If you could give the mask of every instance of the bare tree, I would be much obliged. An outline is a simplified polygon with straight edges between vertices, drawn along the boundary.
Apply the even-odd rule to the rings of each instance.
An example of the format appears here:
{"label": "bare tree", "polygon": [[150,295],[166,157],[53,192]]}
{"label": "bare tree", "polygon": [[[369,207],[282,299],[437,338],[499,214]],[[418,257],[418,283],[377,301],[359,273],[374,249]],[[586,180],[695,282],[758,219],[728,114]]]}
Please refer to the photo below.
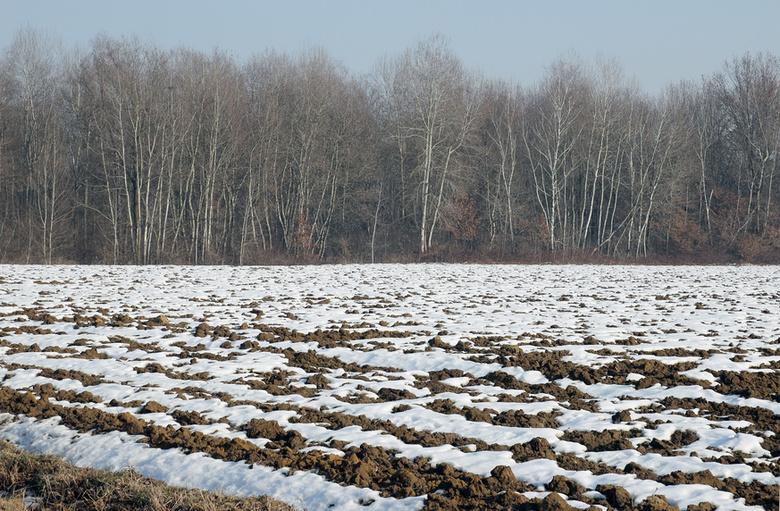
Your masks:
{"label": "bare tree", "polygon": [[777,156],[780,143],[780,62],[775,56],[759,54],[754,57],[748,54],[726,63],[724,72],[715,75],[714,87],[727,116],[728,124],[728,138],[734,150],[739,156],[736,160],[739,186],[737,192],[739,204],[737,211],[740,224],[737,232],[749,231],[759,235],[763,233],[770,216],[775,176],[777,172]]}
{"label": "bare tree", "polygon": [[[61,115],[62,107],[60,92],[62,70],[58,69],[57,62],[62,60],[62,50],[58,42],[28,27],[18,31],[7,55],[6,71],[11,79],[10,90],[11,98],[19,115],[19,122],[22,164],[26,174],[24,182],[27,212],[31,214],[28,225],[26,256],[29,262],[34,250],[38,250],[43,261],[51,264],[55,250],[55,235],[59,235],[56,225],[63,220],[64,210],[67,206],[62,199],[66,189],[65,185],[66,163],[64,152]],[[32,246],[39,239],[39,247]]]}
{"label": "bare tree", "polygon": [[530,96],[523,131],[523,139],[527,157],[530,163],[535,187],[536,198],[544,216],[549,235],[549,246],[551,250],[571,246],[570,230],[573,212],[569,199],[572,174],[580,163],[575,158],[575,146],[581,142],[585,127],[583,120],[585,109],[584,98],[587,86],[582,61],[574,54],[560,58],[553,64],[536,92]]}
{"label": "bare tree", "polygon": [[479,96],[475,78],[464,71],[459,60],[449,48],[443,36],[437,35],[410,49],[393,63],[392,72],[385,78],[394,80],[384,88],[394,95],[385,99],[393,106],[390,110],[396,113],[395,121],[401,123],[392,130],[399,135],[398,141],[408,138],[414,139],[418,150],[415,187],[420,252],[424,253],[430,248],[441,213],[442,204],[451,181],[451,176],[461,150],[472,131],[478,105]]}
{"label": "bare tree", "polygon": [[591,80],[591,92],[588,97],[587,114],[587,143],[580,144],[581,158],[583,162],[579,173],[580,196],[577,207],[579,213],[573,239],[575,246],[583,249],[590,244],[598,247],[610,233],[620,192],[621,169],[627,142],[626,131],[621,121],[626,118],[628,99],[631,95],[631,88],[624,80],[621,66],[613,59],[597,60],[594,74]]}
{"label": "bare tree", "polygon": [[485,217],[489,220],[487,224],[490,243],[500,234],[503,243],[513,248],[517,229],[518,193],[515,188],[523,150],[521,140],[523,107],[523,94],[519,88],[502,81],[487,83],[484,88],[482,104],[482,118],[479,130],[484,147],[485,168],[483,197],[485,204]]}

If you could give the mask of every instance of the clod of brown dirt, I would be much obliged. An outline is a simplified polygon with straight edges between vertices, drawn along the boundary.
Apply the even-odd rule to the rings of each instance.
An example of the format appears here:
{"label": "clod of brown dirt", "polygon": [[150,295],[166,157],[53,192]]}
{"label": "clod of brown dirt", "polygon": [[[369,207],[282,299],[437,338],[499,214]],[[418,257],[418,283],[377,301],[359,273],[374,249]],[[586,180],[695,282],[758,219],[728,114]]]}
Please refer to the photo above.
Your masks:
{"label": "clod of brown dirt", "polygon": [[118,415],[117,418],[120,422],[124,424],[123,430],[131,435],[139,435],[144,434],[145,422],[138,419],[134,416],[127,412],[123,412]]}
{"label": "clod of brown dirt", "polygon": [[147,426],[144,432],[148,439],[149,445],[165,449],[172,448],[181,448],[187,452],[204,452],[227,461],[249,460],[253,454],[256,458],[263,453],[259,448],[250,442],[239,438],[228,439],[211,437],[198,432],[194,432],[184,427],[177,429],[169,425],[165,427],[155,426]]}
{"label": "clod of brown dirt", "polygon": [[213,336],[218,337],[230,337],[231,333],[230,329],[227,327],[223,325],[218,325],[220,326],[215,327],[212,333]]}
{"label": "clod of brown dirt", "polygon": [[640,390],[647,389],[661,383],[659,380],[651,376],[647,376],[640,380],[635,384],[636,389]]}
{"label": "clod of brown dirt", "polygon": [[398,370],[392,368],[386,367],[379,368],[367,365],[359,365],[355,363],[346,363],[336,357],[330,357],[322,355],[313,350],[309,350],[305,352],[300,352],[287,348],[281,352],[289,359],[288,365],[301,368],[309,372],[317,372],[324,368],[331,369],[337,369],[342,368],[346,371],[351,372],[366,372],[379,369],[386,371],[393,372]]}
{"label": "clod of brown dirt", "polygon": [[298,432],[293,430],[289,431],[284,430],[276,421],[267,421],[263,419],[253,419],[243,427],[249,438],[267,438],[273,442],[267,444],[266,448],[283,448],[295,451],[305,446],[306,442],[302,435]]}
{"label": "clod of brown dirt", "polygon": [[431,371],[428,376],[432,380],[437,381],[445,379],[460,377],[466,376],[471,378],[475,377],[470,373],[465,373],[459,369],[446,369],[442,370],[436,371]]}
{"label": "clod of brown dirt", "polygon": [[697,505],[695,504],[690,505],[687,507],[687,511],[715,511],[716,507],[715,505],[709,502],[704,502]]}
{"label": "clod of brown dirt", "polygon": [[535,414],[526,414],[521,410],[506,410],[494,416],[485,422],[492,422],[493,424],[511,427],[536,428],[550,428],[555,429],[559,426],[556,418],[562,414],[558,411],[548,412],[539,412]]}
{"label": "clod of brown dirt", "polygon": [[475,474],[469,473],[465,473],[460,479],[466,483],[466,487],[461,491],[461,495],[471,499],[484,499],[489,494],[489,490],[484,483],[481,477]]}
{"label": "clod of brown dirt", "polygon": [[[359,486],[366,487],[371,485],[373,473],[375,468],[369,462],[359,461],[354,465],[352,477],[348,480],[351,484],[355,484]],[[411,476],[412,476],[404,486],[406,488],[413,489],[417,482],[417,478],[412,473]]]}
{"label": "clod of brown dirt", "polygon": [[[641,479],[656,480],[658,479],[657,475],[653,472],[649,470],[644,468],[640,465],[634,462],[630,462],[623,470],[626,474],[634,474]],[[682,483],[673,483],[676,484],[684,484]]]}
{"label": "clod of brown dirt", "polygon": [[171,414],[172,418],[178,422],[183,425],[204,425],[209,424],[213,421],[211,421],[200,414],[200,413],[193,411],[174,410]]}
{"label": "clod of brown dirt", "polygon": [[576,442],[586,446],[587,450],[598,452],[605,451],[630,450],[634,448],[632,443],[627,439],[636,437],[641,434],[639,430],[624,431],[622,430],[605,430],[601,432],[587,431],[568,431],[563,435],[562,439],[567,441]]}
{"label": "clod of brown dirt", "polygon": [[603,494],[609,504],[616,509],[632,509],[632,500],[628,491],[623,487],[611,485],[597,485],[596,491]]}
{"label": "clod of brown dirt", "polygon": [[106,359],[111,358],[106,354],[99,352],[96,348],[92,347],[76,355],[73,355],[74,358],[91,359],[89,360],[100,359]]}
{"label": "clod of brown dirt", "polygon": [[110,325],[111,326],[123,327],[133,323],[133,318],[126,314],[115,314],[112,318]]}
{"label": "clod of brown dirt", "polygon": [[433,411],[440,413],[447,414],[460,414],[462,410],[458,407],[455,404],[452,400],[448,399],[438,399],[427,404],[426,407]]}
{"label": "clod of brown dirt", "polygon": [[[67,400],[71,402],[82,403],[102,403],[102,398],[94,395],[89,391],[85,391],[72,395],[65,399],[61,399],[60,395],[65,392],[59,391],[57,394],[57,398],[63,400]],[[70,393],[74,391],[64,391]]]}
{"label": "clod of brown dirt", "polygon": [[109,403],[109,407],[115,407],[136,408],[141,407],[144,403],[140,400],[133,400],[126,402],[121,402],[113,398]]}
{"label": "clod of brown dirt", "polygon": [[437,335],[428,341],[429,346],[434,347],[446,349],[451,349],[452,347],[448,344],[443,342],[440,336]]}
{"label": "clod of brown dirt", "polygon": [[517,481],[516,477],[509,466],[501,465],[494,468],[491,472],[491,476],[497,479],[498,483],[503,487],[509,489],[513,488],[517,486]]}
{"label": "clod of brown dirt", "polygon": [[466,390],[458,386],[449,385],[441,382],[437,376],[432,374],[427,378],[419,376],[416,377],[415,388],[421,389],[425,388],[429,389],[432,395],[443,393],[466,393]]}
{"label": "clod of brown dirt", "polygon": [[714,488],[721,489],[725,483],[713,475],[710,470],[707,470],[694,473],[688,473],[680,471],[675,471],[667,475],[658,478],[659,481],[667,485],[694,484],[703,484],[713,486]]}
{"label": "clod of brown dirt", "polygon": [[543,499],[538,508],[541,511],[573,511],[577,509],[569,505],[561,495],[556,492],[552,492]]}
{"label": "clod of brown dirt", "polygon": [[523,384],[513,376],[502,371],[495,371],[488,374],[483,378],[494,383],[504,389],[519,390],[523,390],[527,388],[527,385]]}
{"label": "clod of brown dirt", "polygon": [[76,325],[76,327],[87,327],[85,326],[101,327],[106,326],[107,320],[103,317],[99,315],[94,315],[87,317],[83,316],[79,314],[74,314],[73,321]]}
{"label": "clod of brown dirt", "polygon": [[554,476],[550,482],[546,484],[546,488],[550,491],[555,492],[575,498],[579,499],[586,490],[584,487],[573,481],[561,475]]}
{"label": "clod of brown dirt", "polygon": [[55,397],[56,393],[52,384],[35,384],[32,388],[33,393],[38,395],[40,399]]}
{"label": "clod of brown dirt", "polygon": [[615,413],[612,417],[612,422],[615,423],[627,422],[631,421],[631,415],[629,411],[627,410],[622,410],[622,411]]}
{"label": "clod of brown dirt", "polygon": [[498,496],[496,503],[504,509],[509,509],[522,508],[523,505],[529,502],[529,499],[525,496],[518,493],[512,490],[507,490],[507,491]]}
{"label": "clod of brown dirt", "polygon": [[601,462],[594,462],[575,455],[570,452],[558,454],[556,457],[556,462],[558,466],[565,470],[578,471],[589,471],[595,475],[612,474],[622,474],[622,471],[618,469]]}
{"label": "clod of brown dirt", "polygon": [[39,315],[36,319],[43,322],[43,324],[50,325],[54,324],[58,322],[58,319],[54,316],[48,313],[44,313],[44,314]]}
{"label": "clod of brown dirt", "polygon": [[466,419],[470,421],[493,423],[493,417],[489,411],[473,407],[467,406],[463,406],[463,414]]}
{"label": "clod of brown dirt", "polygon": [[51,334],[52,330],[48,329],[44,329],[37,327],[27,325],[23,325],[19,327],[4,327],[3,330],[4,336],[10,333],[22,334],[23,333],[36,335],[40,335]]}
{"label": "clod of brown dirt", "polygon": [[161,314],[147,321],[147,326],[169,326],[169,320],[165,315]]}
{"label": "clod of brown dirt", "polygon": [[[419,479],[415,473],[408,469],[402,468],[394,473],[392,476],[392,481],[402,487],[407,489],[411,491],[419,482]],[[412,494],[410,491],[410,495]]]}
{"label": "clod of brown dirt", "polygon": [[720,382],[715,388],[716,391],[725,394],[736,394],[748,398],[757,398],[775,401],[780,401],[780,382],[775,371],[769,372],[749,372],[743,371],[739,372],[721,371],[713,373],[719,378]]}
{"label": "clod of brown dirt", "polygon": [[45,353],[53,353],[70,354],[74,354],[78,352],[77,350],[70,348],[62,348],[58,346],[50,346],[42,350]]}
{"label": "clod of brown dirt", "polygon": [[205,337],[211,333],[212,327],[208,323],[202,322],[196,328],[194,334],[197,337]]}
{"label": "clod of brown dirt", "polygon": [[149,401],[141,408],[140,413],[164,413],[168,411],[168,408],[155,401]]}
{"label": "clod of brown dirt", "polygon": [[119,335],[109,336],[109,341],[125,345],[128,351],[133,351],[137,350],[144,351],[148,353],[158,353],[165,350],[155,343],[144,343]]}
{"label": "clod of brown dirt", "polygon": [[67,380],[67,379],[79,381],[85,386],[90,386],[97,385],[102,382],[102,379],[96,376],[74,370],[59,369],[53,370],[49,368],[45,368],[40,371],[39,376],[59,380]]}
{"label": "clod of brown dirt", "polygon": [[247,340],[242,343],[239,347],[240,349],[253,351],[257,351],[259,348],[259,344],[257,341]]}
{"label": "clod of brown dirt", "polygon": [[267,421],[263,419],[252,419],[244,428],[248,437],[251,438],[265,438],[271,440],[276,440],[285,436],[285,430],[275,421]]}
{"label": "clod of brown dirt", "polygon": [[647,444],[638,447],[639,451],[649,452],[647,451],[657,452],[666,456],[671,456],[675,455],[674,451],[692,443],[699,439],[698,435],[694,432],[689,430],[676,430],[671,436],[670,440],[663,440],[655,438]]}
{"label": "clod of brown dirt", "polygon": [[513,459],[518,462],[521,462],[544,458],[547,459],[555,459],[556,457],[555,453],[547,440],[541,437],[537,437],[526,443],[518,443],[511,447],[511,451],[513,454]]}
{"label": "clod of brown dirt", "polygon": [[330,380],[321,373],[317,373],[307,377],[306,382],[307,384],[311,384],[315,385],[319,388],[325,389],[329,388]]}
{"label": "clod of brown dirt", "polygon": [[183,372],[179,372],[164,368],[160,363],[149,363],[142,367],[137,367],[133,368],[138,374],[149,373],[156,373],[163,374],[172,379],[191,380],[207,380],[213,377],[207,372],[202,372],[194,374]]}
{"label": "clod of brown dirt", "polygon": [[729,492],[738,497],[744,498],[747,505],[756,506],[760,506],[766,509],[775,509],[778,502],[778,496],[777,485],[769,485],[760,481],[754,480],[749,483],[744,483],[732,478],[724,478],[723,483],[722,490]]}
{"label": "clod of brown dirt", "polygon": [[405,389],[399,389],[384,387],[377,392],[379,398],[384,401],[394,401],[411,399],[415,399],[417,397],[409,391]]}
{"label": "clod of brown dirt", "polygon": [[678,506],[673,506],[669,504],[666,498],[662,495],[651,495],[638,505],[638,511],[680,511]]}

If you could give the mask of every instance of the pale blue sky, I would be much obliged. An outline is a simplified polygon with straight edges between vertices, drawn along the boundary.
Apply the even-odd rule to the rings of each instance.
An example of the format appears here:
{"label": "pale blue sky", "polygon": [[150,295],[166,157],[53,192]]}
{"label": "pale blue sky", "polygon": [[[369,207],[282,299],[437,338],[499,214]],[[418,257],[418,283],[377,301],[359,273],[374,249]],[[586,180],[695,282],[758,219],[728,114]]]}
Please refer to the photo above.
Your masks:
{"label": "pale blue sky", "polygon": [[215,1],[193,0],[0,0],[0,48],[8,47],[17,29],[26,24],[60,38],[68,46],[78,43],[87,48],[95,35],[136,36],[166,49],[181,45],[208,52],[215,46],[234,55],[239,61],[270,48],[295,53],[307,45],[320,45],[355,74],[370,73],[380,55],[397,55],[416,42],[437,32],[449,37],[452,48],[468,69],[482,72],[487,78],[504,78],[529,87],[536,83],[556,56],[573,49],[588,62],[598,54],[619,59],[628,77],[635,77],[644,90],[655,94],[667,84],[684,79],[695,79],[720,69],[725,60],[748,53],[771,52],[780,57],[780,0],[654,0],[650,1],[562,0],[511,1],[507,0],[387,0],[383,1],[335,0]]}

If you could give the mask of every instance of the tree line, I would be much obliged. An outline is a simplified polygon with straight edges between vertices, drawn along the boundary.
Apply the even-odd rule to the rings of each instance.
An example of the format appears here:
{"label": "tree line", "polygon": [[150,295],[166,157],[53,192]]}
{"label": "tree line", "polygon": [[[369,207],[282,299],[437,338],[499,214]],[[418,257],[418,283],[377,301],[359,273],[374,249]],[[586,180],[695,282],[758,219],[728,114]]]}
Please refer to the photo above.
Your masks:
{"label": "tree line", "polygon": [[355,76],[321,48],[310,48],[295,56],[268,50],[241,63],[219,49],[209,54],[182,48],[163,50],[135,39],[97,37],[86,52],[64,51],[58,42],[29,28],[20,30],[0,60],[0,262],[255,264],[289,262],[620,260],[780,262],[780,203],[776,179],[780,136],[780,61],[771,54],[746,55],[727,61],[720,70],[698,81],[672,84],[655,96],[643,92],[612,59],[586,62],[571,52],[552,62],[539,82],[527,88],[500,80],[488,80],[465,68],[441,35],[433,36],[409,47],[403,54],[381,58],[371,76]]}

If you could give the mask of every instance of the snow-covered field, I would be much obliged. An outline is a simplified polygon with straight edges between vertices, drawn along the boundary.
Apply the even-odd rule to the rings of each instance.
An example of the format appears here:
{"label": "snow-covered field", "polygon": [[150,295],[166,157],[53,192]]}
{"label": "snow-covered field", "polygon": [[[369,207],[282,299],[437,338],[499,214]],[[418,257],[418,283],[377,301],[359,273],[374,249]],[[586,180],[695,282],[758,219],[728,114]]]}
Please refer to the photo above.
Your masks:
{"label": "snow-covered field", "polygon": [[509,508],[528,499],[564,500],[576,509],[596,506],[658,505],[661,495],[672,505],[692,509],[760,509],[777,507],[780,443],[780,269],[773,267],[693,267],[450,265],[433,264],[282,267],[144,267],[0,266],[0,437],[32,451],[56,454],[78,465],[114,470],[129,469],[175,484],[246,495],[263,493],[311,511],[329,509]]}

